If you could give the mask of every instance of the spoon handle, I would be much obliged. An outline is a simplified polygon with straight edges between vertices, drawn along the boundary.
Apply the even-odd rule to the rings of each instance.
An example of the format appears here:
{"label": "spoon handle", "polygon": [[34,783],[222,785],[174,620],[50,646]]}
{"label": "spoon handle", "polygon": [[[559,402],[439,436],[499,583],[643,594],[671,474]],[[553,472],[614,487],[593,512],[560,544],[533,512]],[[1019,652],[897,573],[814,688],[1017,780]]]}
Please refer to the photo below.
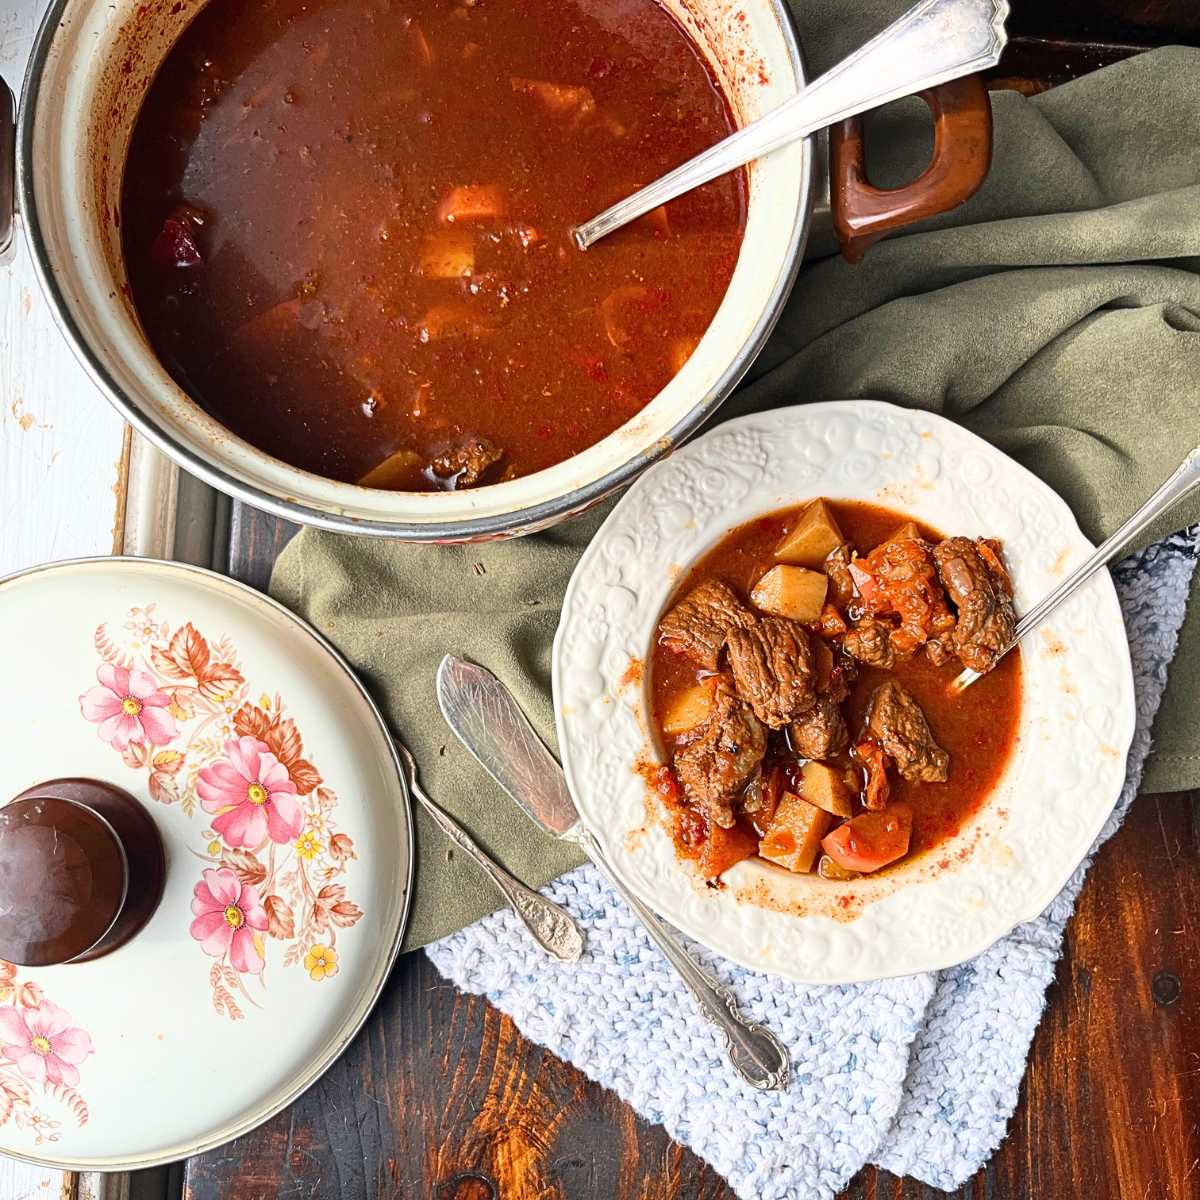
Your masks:
{"label": "spoon handle", "polygon": [[465,830],[427,795],[416,776],[415,763],[407,749],[397,741],[397,749],[405,765],[408,785],[412,794],[451,842],[469,856],[487,874],[534,939],[546,952],[564,962],[578,962],[584,948],[584,937],[578,925],[566,910],[539,893],[527,887],[497,863],[479,847]]}
{"label": "spoon handle", "polygon": [[708,181],[804,136],[851,116],[995,64],[1006,41],[1004,22],[1008,12],[1008,0],[922,0],[860,49],[767,114],[574,229],[575,242],[582,249],[656,207]]}
{"label": "spoon handle", "polygon": [[599,843],[586,827],[581,826],[571,834],[639,918],[650,937],[675,969],[697,1003],[703,1016],[724,1034],[728,1059],[742,1078],[758,1090],[786,1090],[789,1081],[790,1061],[786,1049],[766,1027],[746,1021],[739,1011],[734,996],[700,969],[669,927],[623,883],[609,865]]}
{"label": "spoon handle", "polygon": [[[1054,589],[1024,615],[1016,624],[1013,638],[997,657],[997,661],[1012,649],[1036,626],[1103,567],[1116,558],[1161,515],[1200,484],[1200,445],[1190,451],[1176,470],[1154,493]],[[968,667],[950,685],[956,693],[981,677]]]}

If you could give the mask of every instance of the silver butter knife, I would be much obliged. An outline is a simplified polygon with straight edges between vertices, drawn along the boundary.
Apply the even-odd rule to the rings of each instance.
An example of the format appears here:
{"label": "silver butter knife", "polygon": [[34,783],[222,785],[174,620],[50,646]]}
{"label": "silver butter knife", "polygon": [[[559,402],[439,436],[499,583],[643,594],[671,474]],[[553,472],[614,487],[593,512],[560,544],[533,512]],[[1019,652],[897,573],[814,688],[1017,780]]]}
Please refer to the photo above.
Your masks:
{"label": "silver butter knife", "polygon": [[562,767],[542,743],[506,686],[486,669],[453,656],[445,656],[437,672],[437,693],[441,711],[453,732],[492,777],[537,825],[554,836],[575,841],[608,879],[641,920],[652,939],[685,982],[705,1018],[724,1033],[729,1061],[744,1079],[759,1090],[784,1090],[789,1081],[789,1059],[785,1049],[770,1031],[741,1017],[732,994],[701,971],[680,943],[678,935],[618,879],[594,836],[583,824],[568,791]]}

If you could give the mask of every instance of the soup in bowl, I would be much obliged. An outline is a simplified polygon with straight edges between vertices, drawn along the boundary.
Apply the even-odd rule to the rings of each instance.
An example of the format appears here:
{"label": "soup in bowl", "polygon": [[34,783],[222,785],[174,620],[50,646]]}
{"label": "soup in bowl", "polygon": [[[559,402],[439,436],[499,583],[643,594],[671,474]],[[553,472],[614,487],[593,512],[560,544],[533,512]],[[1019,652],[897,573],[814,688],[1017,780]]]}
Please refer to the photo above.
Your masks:
{"label": "soup in bowl", "polygon": [[699,47],[659,0],[435,0],[413,7],[396,0],[211,0],[170,51],[140,109],[125,168],[120,225],[134,303],[150,342],[176,383],[230,430],[277,459],[333,480],[408,491],[457,490],[519,478],[571,458],[636,417],[687,362],[712,322],[736,267],[745,224],[747,182],[740,169],[686,194],[584,252],[570,236],[575,224],[734,131],[733,112]]}

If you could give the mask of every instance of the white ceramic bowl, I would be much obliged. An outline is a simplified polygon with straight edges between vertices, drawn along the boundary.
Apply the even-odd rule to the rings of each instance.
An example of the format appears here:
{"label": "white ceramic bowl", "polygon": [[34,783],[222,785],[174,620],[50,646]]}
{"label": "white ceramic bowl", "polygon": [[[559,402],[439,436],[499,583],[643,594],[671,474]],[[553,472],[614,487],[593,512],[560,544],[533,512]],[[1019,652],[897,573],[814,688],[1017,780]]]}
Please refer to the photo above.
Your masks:
{"label": "white ceramic bowl", "polygon": [[848,401],[776,410],[725,423],[647,472],[622,499],[586,551],[569,585],[554,650],[553,679],[558,734],[566,775],[580,811],[623,880],[668,920],[707,946],[746,966],[813,983],[851,982],[941,968],[966,960],[1045,908],[1087,852],[1119,796],[1135,715],[1128,645],[1113,583],[1102,573],[1059,610],[1023,647],[1023,701],[1016,747],[1001,778],[977,815],[937,855],[922,856],[877,880],[865,877],[847,885],[795,875],[755,857],[726,872],[724,889],[707,888],[690,865],[680,862],[637,765],[662,759],[653,736],[644,671],[659,617],[681,573],[732,529],[750,520],[817,496],[880,503],[949,533],[1000,537],[1012,568],[1018,609],[1027,609],[1091,550],[1064,502],[1024,468],[972,434],[937,416],[870,401]]}

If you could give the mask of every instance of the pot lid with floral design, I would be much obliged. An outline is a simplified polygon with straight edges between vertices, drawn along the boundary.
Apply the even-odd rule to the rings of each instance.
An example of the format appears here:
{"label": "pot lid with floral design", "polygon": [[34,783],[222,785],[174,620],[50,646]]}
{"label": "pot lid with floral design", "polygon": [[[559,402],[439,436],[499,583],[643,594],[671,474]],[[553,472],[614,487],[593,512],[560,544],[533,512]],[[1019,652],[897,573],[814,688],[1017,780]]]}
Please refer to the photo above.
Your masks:
{"label": "pot lid with floral design", "polygon": [[397,954],[408,909],[413,863],[411,812],[394,750],[379,711],[336,652],[293,614],[248,587],[202,569],[143,559],[109,558],[51,564],[0,581],[0,723],[0,805],[44,780],[75,775],[124,789],[147,809],[165,845],[166,878],[162,901],[139,933],[104,957],[43,968],[0,963],[0,1152],[77,1170],[143,1167],[195,1154],[245,1132],[291,1101],[327,1068],[365,1019]]}

